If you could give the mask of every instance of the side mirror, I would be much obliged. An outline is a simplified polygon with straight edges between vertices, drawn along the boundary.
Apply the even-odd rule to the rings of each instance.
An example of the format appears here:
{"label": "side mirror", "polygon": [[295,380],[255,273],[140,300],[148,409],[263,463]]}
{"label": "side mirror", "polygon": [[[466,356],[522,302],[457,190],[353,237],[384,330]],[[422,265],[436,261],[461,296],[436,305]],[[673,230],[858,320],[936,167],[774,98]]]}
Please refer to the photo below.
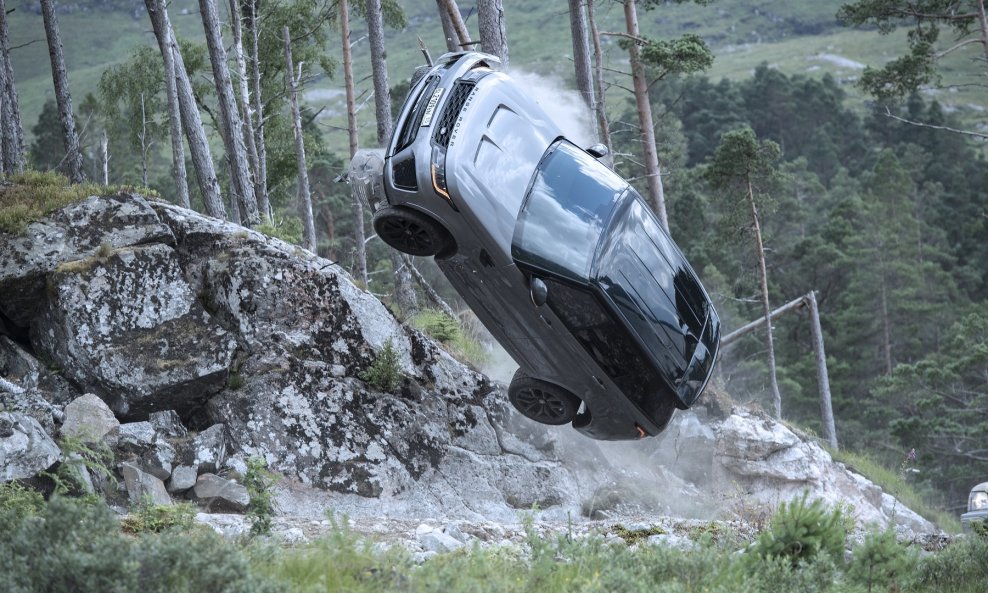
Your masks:
{"label": "side mirror", "polygon": [[587,153],[588,153],[595,158],[601,158],[608,155],[609,151],[604,144],[599,143],[591,146],[586,149]]}
{"label": "side mirror", "polygon": [[542,279],[533,276],[530,281],[530,294],[532,302],[536,307],[540,307],[546,303],[548,295],[548,287]]}

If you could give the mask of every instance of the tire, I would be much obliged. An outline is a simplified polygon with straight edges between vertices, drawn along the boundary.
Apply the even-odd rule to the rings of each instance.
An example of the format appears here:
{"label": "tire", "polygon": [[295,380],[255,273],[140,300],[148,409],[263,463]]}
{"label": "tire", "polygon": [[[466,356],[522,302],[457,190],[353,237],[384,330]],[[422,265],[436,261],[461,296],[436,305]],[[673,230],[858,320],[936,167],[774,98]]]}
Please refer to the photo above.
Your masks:
{"label": "tire", "polygon": [[539,423],[550,425],[564,425],[573,421],[580,406],[581,400],[565,389],[551,383],[530,377],[519,369],[515,374],[509,386],[508,392],[509,400],[516,409],[524,416]]}
{"label": "tire", "polygon": [[439,254],[444,255],[455,249],[452,238],[442,226],[429,216],[414,210],[387,206],[380,209],[373,215],[373,227],[379,238],[394,249],[413,256],[433,256]]}

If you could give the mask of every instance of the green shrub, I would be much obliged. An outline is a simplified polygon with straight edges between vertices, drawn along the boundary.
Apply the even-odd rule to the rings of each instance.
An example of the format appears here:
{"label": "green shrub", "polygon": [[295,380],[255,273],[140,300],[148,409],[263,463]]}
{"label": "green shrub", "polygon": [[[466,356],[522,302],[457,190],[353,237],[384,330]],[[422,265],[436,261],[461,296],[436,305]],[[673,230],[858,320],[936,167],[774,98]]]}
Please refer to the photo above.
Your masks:
{"label": "green shrub", "polygon": [[768,529],[760,534],[752,550],[759,558],[784,558],[793,566],[814,559],[818,556],[828,557],[837,562],[842,561],[847,530],[847,519],[840,509],[828,510],[819,498],[808,503],[808,493],[804,492],[802,496],[782,505],[772,519]]}
{"label": "green shrub", "polygon": [[489,354],[480,342],[463,331],[459,321],[440,311],[432,309],[425,309],[416,314],[411,320],[411,324],[444,345],[453,355],[479,366],[484,364],[489,359]]}
{"label": "green shrub", "polygon": [[292,244],[298,245],[303,242],[303,226],[301,220],[294,216],[286,216],[275,222],[259,224],[253,228],[255,230],[269,236],[277,238]]}
{"label": "green shrub", "polygon": [[271,488],[276,482],[276,475],[267,470],[266,462],[262,458],[253,457],[247,460],[247,471],[243,479],[243,484],[248,491],[250,499],[246,514],[251,523],[251,528],[250,532],[252,536],[265,535],[270,533],[274,514],[274,500]]}
{"label": "green shrub", "polygon": [[6,531],[13,525],[18,523],[27,517],[36,515],[43,509],[45,504],[43,496],[35,490],[25,486],[15,480],[10,482],[0,483],[0,533]]}
{"label": "green shrub", "polygon": [[903,590],[903,581],[911,577],[914,571],[915,557],[897,542],[893,529],[868,533],[865,537],[864,542],[855,549],[846,573],[849,581],[863,587],[870,593],[874,590]]}
{"label": "green shrub", "polygon": [[133,508],[131,514],[122,520],[121,525],[124,530],[131,533],[159,533],[167,530],[186,531],[191,530],[195,523],[196,507],[191,503],[181,503],[166,505],[161,505],[153,503],[150,497],[146,497]]}
{"label": "green shrub", "polygon": [[114,489],[117,483],[112,467],[114,463],[114,455],[111,449],[104,443],[86,443],[77,438],[69,437],[64,437],[59,440],[59,446],[63,453],[65,458],[53,471],[42,472],[42,475],[53,481],[55,493],[61,495],[80,495],[86,493],[84,479],[80,472],[86,470],[97,476],[101,480],[105,480]]}
{"label": "green shrub", "polygon": [[933,593],[984,593],[988,579],[988,537],[964,537],[957,540],[938,553],[924,557],[919,563],[917,578],[918,590]]}
{"label": "green shrub", "polygon": [[401,375],[398,354],[393,345],[393,340],[389,338],[369,368],[360,373],[359,377],[363,380],[381,391],[388,392],[394,391],[398,385]]}

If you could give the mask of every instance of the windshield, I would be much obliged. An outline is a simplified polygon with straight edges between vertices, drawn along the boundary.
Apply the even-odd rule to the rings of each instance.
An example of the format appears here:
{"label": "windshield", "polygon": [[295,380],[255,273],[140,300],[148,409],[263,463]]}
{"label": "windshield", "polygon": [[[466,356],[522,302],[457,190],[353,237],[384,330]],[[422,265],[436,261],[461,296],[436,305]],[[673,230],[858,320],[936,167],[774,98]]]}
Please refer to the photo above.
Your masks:
{"label": "windshield", "polygon": [[586,153],[565,140],[551,148],[538,167],[531,187],[520,212],[512,244],[512,255],[515,260],[575,280],[584,281],[588,279],[594,251],[609,217],[627,186],[626,182]]}

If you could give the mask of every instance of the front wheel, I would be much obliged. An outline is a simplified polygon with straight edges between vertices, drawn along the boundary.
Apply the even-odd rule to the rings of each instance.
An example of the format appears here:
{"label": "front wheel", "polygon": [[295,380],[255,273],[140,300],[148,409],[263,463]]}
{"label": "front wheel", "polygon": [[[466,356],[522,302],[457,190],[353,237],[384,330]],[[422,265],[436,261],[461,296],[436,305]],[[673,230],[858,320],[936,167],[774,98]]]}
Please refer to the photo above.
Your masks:
{"label": "front wheel", "polygon": [[452,239],[443,227],[429,216],[414,210],[389,206],[380,209],[373,215],[373,227],[378,236],[387,244],[397,250],[415,256],[432,256],[450,251],[452,244]]}
{"label": "front wheel", "polygon": [[580,399],[562,387],[528,376],[519,369],[515,374],[509,386],[508,394],[510,403],[524,416],[539,423],[550,425],[562,425],[572,422],[575,417],[581,403]]}

